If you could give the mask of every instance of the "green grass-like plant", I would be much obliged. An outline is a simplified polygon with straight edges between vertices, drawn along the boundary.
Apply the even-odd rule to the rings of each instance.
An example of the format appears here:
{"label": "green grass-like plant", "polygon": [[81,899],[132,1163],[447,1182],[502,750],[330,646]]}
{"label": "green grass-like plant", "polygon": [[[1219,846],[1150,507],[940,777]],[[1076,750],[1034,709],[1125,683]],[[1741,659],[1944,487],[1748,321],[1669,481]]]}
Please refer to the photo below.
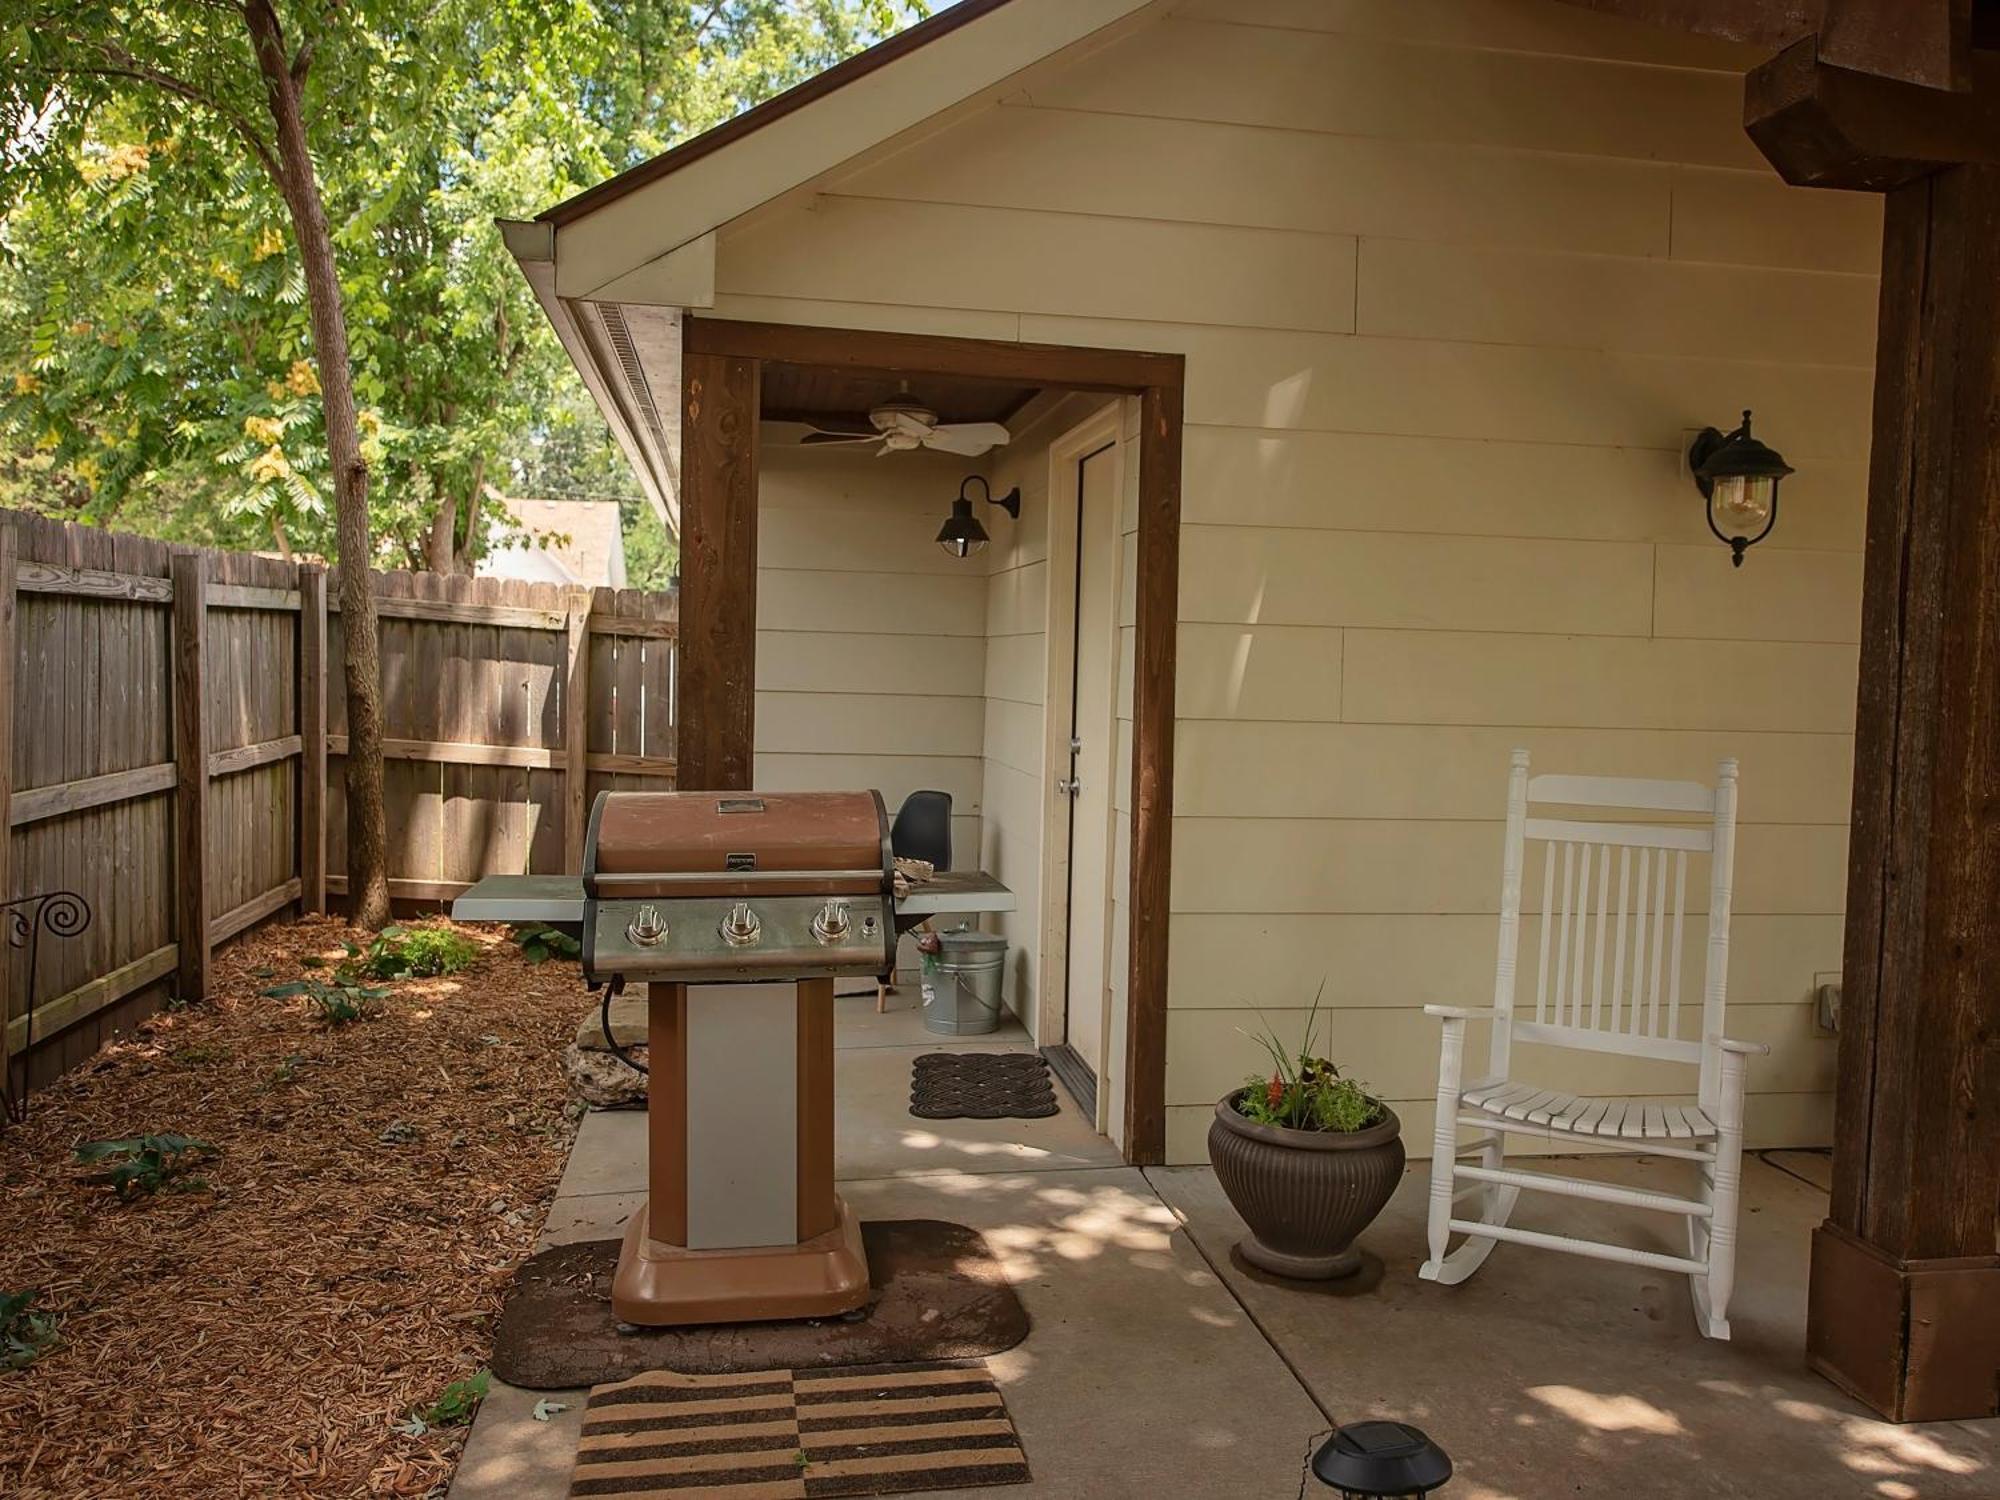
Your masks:
{"label": "green grass-like plant", "polygon": [[1296,1049],[1290,1048],[1269,1025],[1254,1038],[1272,1060],[1269,1074],[1252,1074],[1235,1097],[1236,1111],[1255,1123],[1305,1131],[1350,1133],[1369,1128],[1383,1119],[1386,1107],[1359,1082],[1343,1075],[1335,1064],[1315,1052],[1319,1007],[1324,988],[1323,983],[1306,1018],[1304,1033]]}
{"label": "green grass-like plant", "polygon": [[180,1191],[195,1191],[208,1187],[205,1180],[187,1175],[197,1164],[218,1157],[220,1149],[207,1142],[173,1133],[157,1133],[134,1138],[97,1140],[75,1146],[75,1158],[79,1163],[99,1165],[103,1170],[87,1175],[84,1181],[110,1187],[121,1202],[153,1194],[165,1188]]}
{"label": "green grass-like plant", "polygon": [[337,973],[331,982],[309,979],[274,986],[259,992],[262,997],[281,999],[305,997],[317,1018],[329,1026],[338,1027],[373,1016],[379,1010],[380,1002],[391,993],[387,988],[362,985],[342,973]]}
{"label": "green grass-like plant", "polygon": [[555,927],[544,924],[522,924],[513,929],[514,939],[530,964],[540,964],[553,959],[578,960],[581,954],[581,944],[577,938]]}
{"label": "green grass-like plant", "polygon": [[463,1425],[471,1421],[478,1407],[490,1390],[491,1371],[482,1369],[472,1376],[456,1380],[447,1385],[436,1402],[413,1413],[411,1422],[403,1430],[419,1435],[428,1429]]}
{"label": "green grass-like plant", "polygon": [[348,957],[342,968],[376,980],[401,980],[436,977],[453,973],[470,965],[480,954],[479,946],[469,938],[446,928],[387,928],[364,948],[351,943],[346,945]]}
{"label": "green grass-like plant", "polygon": [[0,1291],[0,1369],[26,1369],[60,1342],[55,1317],[51,1314],[34,1312],[33,1306],[40,1294],[39,1289],[28,1289],[17,1292]]}

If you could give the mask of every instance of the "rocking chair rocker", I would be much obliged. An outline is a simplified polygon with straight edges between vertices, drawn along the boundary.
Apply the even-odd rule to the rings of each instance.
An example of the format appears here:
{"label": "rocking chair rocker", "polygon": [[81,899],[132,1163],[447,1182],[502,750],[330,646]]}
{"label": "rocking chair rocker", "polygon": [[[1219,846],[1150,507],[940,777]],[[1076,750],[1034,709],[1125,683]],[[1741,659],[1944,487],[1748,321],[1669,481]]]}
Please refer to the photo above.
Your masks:
{"label": "rocking chair rocker", "polygon": [[[1728,1339],[1739,1213],[1746,1057],[1769,1049],[1723,1036],[1737,791],[1737,762],[1722,761],[1714,789],[1697,783],[1530,774],[1528,752],[1516,750],[1511,762],[1494,1004],[1489,1008],[1425,1007],[1443,1022],[1426,1260],[1419,1276],[1448,1285],[1470,1278],[1500,1241],[1686,1274],[1699,1328],[1706,1337]],[[1583,1095],[1513,1081],[1511,1049],[1515,1041],[1680,1064],[1699,1069],[1693,1104]],[[1521,1192],[1544,1192],[1681,1216],[1687,1220],[1688,1254],[1681,1256],[1518,1228],[1509,1223]],[[1507,1136],[1528,1134],[1562,1149],[1617,1148],[1689,1160],[1695,1167],[1695,1190],[1687,1197],[1505,1166]],[[1710,894],[1699,1039],[1682,1035],[1682,949],[1690,855],[1708,857]],[[1533,1017],[1517,1013],[1515,992],[1526,844],[1540,845],[1543,868]],[[1682,821],[1618,822],[1528,816],[1529,803],[1679,816]],[[1470,1083],[1461,1081],[1466,1024],[1491,1020],[1491,1053],[1486,1073]],[[1461,1126],[1481,1133],[1461,1146]],[[1686,821],[1689,814],[1709,816],[1706,827]]]}

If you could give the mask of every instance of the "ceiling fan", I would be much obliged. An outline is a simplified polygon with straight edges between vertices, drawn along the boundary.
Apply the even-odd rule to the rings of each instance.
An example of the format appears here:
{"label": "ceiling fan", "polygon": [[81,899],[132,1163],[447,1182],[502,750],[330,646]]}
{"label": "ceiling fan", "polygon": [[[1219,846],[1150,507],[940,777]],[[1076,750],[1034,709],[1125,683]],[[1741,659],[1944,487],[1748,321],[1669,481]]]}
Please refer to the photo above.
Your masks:
{"label": "ceiling fan", "polygon": [[807,423],[813,429],[799,441],[804,445],[847,445],[879,442],[877,456],[925,448],[973,458],[1010,441],[1008,428],[992,422],[942,423],[936,413],[908,396],[897,396],[877,405],[862,419],[825,418]]}

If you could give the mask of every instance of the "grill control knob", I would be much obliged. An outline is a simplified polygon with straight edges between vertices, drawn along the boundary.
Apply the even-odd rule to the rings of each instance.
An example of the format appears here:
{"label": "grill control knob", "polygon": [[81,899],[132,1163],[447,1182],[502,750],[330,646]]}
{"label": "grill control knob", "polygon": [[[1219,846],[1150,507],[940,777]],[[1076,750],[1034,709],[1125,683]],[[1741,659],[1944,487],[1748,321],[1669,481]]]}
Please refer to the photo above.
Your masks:
{"label": "grill control knob", "polygon": [[627,937],[636,945],[646,947],[657,946],[668,934],[668,927],[656,908],[649,904],[640,907],[632,923],[627,926]]}
{"label": "grill control knob", "polygon": [[737,902],[719,923],[719,932],[726,944],[735,947],[751,946],[758,941],[761,930],[761,922],[747,902]]}
{"label": "grill control knob", "polygon": [[821,911],[814,916],[811,925],[812,936],[823,945],[832,945],[844,941],[851,927],[846,904],[836,899],[829,899]]}

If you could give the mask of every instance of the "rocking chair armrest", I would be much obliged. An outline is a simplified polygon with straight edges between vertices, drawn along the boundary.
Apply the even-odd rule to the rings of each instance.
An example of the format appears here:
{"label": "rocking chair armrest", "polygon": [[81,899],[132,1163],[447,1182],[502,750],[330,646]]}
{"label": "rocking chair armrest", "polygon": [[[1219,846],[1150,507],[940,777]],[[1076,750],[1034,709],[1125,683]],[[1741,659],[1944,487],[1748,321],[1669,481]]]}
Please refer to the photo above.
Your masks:
{"label": "rocking chair armrest", "polygon": [[1743,1056],[1759,1056],[1768,1055],[1771,1050],[1769,1044],[1764,1043],[1731,1039],[1726,1037],[1718,1037],[1715,1042],[1723,1051]]}
{"label": "rocking chair armrest", "polygon": [[1495,1006],[1466,1007],[1438,1004],[1426,1004],[1423,1009],[1426,1015],[1446,1021],[1458,1021],[1491,1019],[1496,1013]]}

